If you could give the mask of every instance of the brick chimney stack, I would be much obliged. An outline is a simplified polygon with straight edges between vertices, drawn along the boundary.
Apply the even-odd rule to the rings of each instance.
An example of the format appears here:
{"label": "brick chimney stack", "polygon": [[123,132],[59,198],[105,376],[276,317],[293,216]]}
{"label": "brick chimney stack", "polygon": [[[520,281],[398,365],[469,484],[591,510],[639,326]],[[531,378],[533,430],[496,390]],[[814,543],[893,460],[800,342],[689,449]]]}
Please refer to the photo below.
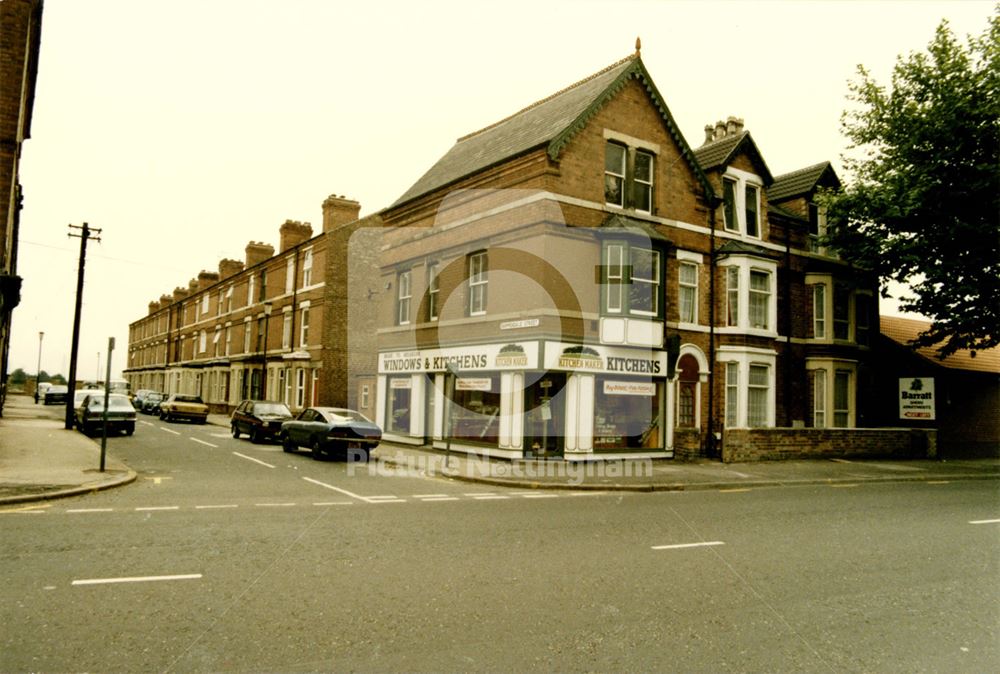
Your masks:
{"label": "brick chimney stack", "polygon": [[331,195],[322,203],[323,219],[323,231],[328,232],[340,226],[356,221],[358,218],[360,210],[360,203],[356,201],[346,198],[343,196]]}
{"label": "brick chimney stack", "polygon": [[165,308],[174,301],[174,296],[165,294],[161,296],[159,302],[161,308]]}
{"label": "brick chimney stack", "polygon": [[216,272],[212,272],[203,270],[198,273],[198,289],[202,290],[213,285],[219,281],[219,274]]}
{"label": "brick chimney stack", "polygon": [[224,259],[219,262],[218,270],[220,281],[237,274],[242,271],[244,267],[244,263],[238,260]]}
{"label": "brick chimney stack", "polygon": [[247,244],[245,251],[246,257],[246,262],[245,267],[249,268],[268,259],[274,255],[274,246],[261,242],[256,242],[252,241]]}
{"label": "brick chimney stack", "polygon": [[280,226],[280,237],[279,252],[283,252],[295,246],[312,238],[312,228],[311,224],[307,222],[303,223],[298,221],[287,220]]}
{"label": "brick chimney stack", "polygon": [[711,123],[704,126],[705,135],[704,144],[711,143],[714,139],[714,127]]}
{"label": "brick chimney stack", "polygon": [[193,278],[189,280],[187,289],[188,295],[192,295],[196,293],[199,288],[198,282],[197,278]]}
{"label": "brick chimney stack", "polygon": [[180,287],[176,287],[173,293],[173,299],[175,302],[181,300],[185,298],[190,294],[187,288]]}
{"label": "brick chimney stack", "polygon": [[150,301],[148,307],[149,311],[149,315],[155,314],[160,308],[160,301]]}

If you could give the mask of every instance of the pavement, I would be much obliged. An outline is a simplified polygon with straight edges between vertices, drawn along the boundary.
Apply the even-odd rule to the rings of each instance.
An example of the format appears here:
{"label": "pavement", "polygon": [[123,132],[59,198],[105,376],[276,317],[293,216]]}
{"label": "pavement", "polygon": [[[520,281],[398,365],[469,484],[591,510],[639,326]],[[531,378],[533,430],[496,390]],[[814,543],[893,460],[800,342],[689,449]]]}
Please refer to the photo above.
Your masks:
{"label": "pavement", "polygon": [[[557,460],[494,460],[453,452],[444,452],[384,442],[373,454],[375,468],[393,474],[406,473],[523,489],[558,489],[610,491],[639,491],[723,490],[820,484],[849,486],[869,482],[945,481],[979,479],[1000,480],[1000,458],[913,460],[822,459],[724,464],[718,461],[628,460],[573,462]],[[0,423],[0,506],[70,496],[126,485],[136,479],[136,472],[106,452],[104,472],[100,471],[100,441],[63,428],[62,409],[35,404],[30,396],[8,395]],[[230,419],[223,415],[209,415],[208,423],[228,428]]]}

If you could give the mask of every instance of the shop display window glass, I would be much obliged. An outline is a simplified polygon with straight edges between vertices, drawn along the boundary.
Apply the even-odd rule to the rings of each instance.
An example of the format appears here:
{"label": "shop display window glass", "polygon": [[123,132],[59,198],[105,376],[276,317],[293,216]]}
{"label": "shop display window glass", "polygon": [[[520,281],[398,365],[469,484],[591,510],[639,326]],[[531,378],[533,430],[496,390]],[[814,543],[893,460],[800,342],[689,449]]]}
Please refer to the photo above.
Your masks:
{"label": "shop display window glass", "polygon": [[402,434],[408,434],[410,429],[411,403],[411,379],[408,375],[404,377],[392,377],[388,378],[387,410],[385,423],[387,432]]}
{"label": "shop display window glass", "polygon": [[595,397],[594,442],[595,451],[663,448],[661,414],[662,382],[648,380],[620,379],[597,377]]}
{"label": "shop display window glass", "polygon": [[454,440],[495,445],[499,442],[500,391],[500,376],[476,376],[458,378],[455,383],[454,403],[451,409]]}

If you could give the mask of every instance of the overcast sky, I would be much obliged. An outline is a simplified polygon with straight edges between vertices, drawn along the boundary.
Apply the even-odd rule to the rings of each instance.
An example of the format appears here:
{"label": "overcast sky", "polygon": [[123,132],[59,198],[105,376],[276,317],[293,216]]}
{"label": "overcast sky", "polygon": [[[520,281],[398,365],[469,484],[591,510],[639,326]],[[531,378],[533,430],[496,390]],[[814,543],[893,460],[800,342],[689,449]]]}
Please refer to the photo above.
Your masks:
{"label": "overcast sky", "polygon": [[31,138],[24,145],[21,178],[24,189],[18,268],[24,280],[21,305],[14,312],[9,367],[35,372],[42,330],[41,369],[68,374],[79,240],[67,238],[69,224],[87,223],[103,231],[88,249],[78,379],[103,378],[108,337],[116,337],[112,376],[124,369],[129,323],[147,314],[148,303],[229,257],[242,260],[248,240],[278,243],[278,227],[287,219],[310,221],[319,232],[322,200],[335,192],[361,201],[363,216],[391,204],[461,136],[492,123],[630,54],[640,35],[643,60],[690,145],[701,145],[704,125],[733,114],[744,119],[774,176],[828,159],[838,168],[846,144],[838,129],[849,81],[861,63],[886,84],[897,55],[925,49],[942,17],[949,20],[957,36],[983,33],[993,2],[709,2],[592,0],[579,2],[335,2],[331,0],[46,0]]}

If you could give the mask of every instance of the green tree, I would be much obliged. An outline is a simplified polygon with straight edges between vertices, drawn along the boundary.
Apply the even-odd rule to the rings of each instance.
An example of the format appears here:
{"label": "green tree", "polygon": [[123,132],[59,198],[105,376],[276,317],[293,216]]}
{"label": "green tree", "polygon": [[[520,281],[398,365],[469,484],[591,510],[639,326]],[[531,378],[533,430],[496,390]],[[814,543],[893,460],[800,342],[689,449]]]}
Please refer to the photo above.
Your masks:
{"label": "green tree", "polygon": [[863,66],[858,66],[858,78],[850,83],[848,99],[856,105],[842,114],[842,131],[850,141],[852,154],[843,158],[849,179],[845,190],[826,196],[831,242],[844,258],[879,273],[884,291],[889,280],[909,284],[913,296],[901,299],[900,307],[932,318],[931,328],[920,336],[915,345],[936,345],[941,358],[960,349],[984,349],[1000,344],[1000,99],[1000,10],[998,4],[983,35],[958,43],[945,20],[939,25],[927,51],[897,58],[889,89],[878,84]]}
{"label": "green tree", "polygon": [[18,368],[9,374],[9,383],[13,385],[22,385],[26,382],[27,378],[26,374],[22,368]]}

